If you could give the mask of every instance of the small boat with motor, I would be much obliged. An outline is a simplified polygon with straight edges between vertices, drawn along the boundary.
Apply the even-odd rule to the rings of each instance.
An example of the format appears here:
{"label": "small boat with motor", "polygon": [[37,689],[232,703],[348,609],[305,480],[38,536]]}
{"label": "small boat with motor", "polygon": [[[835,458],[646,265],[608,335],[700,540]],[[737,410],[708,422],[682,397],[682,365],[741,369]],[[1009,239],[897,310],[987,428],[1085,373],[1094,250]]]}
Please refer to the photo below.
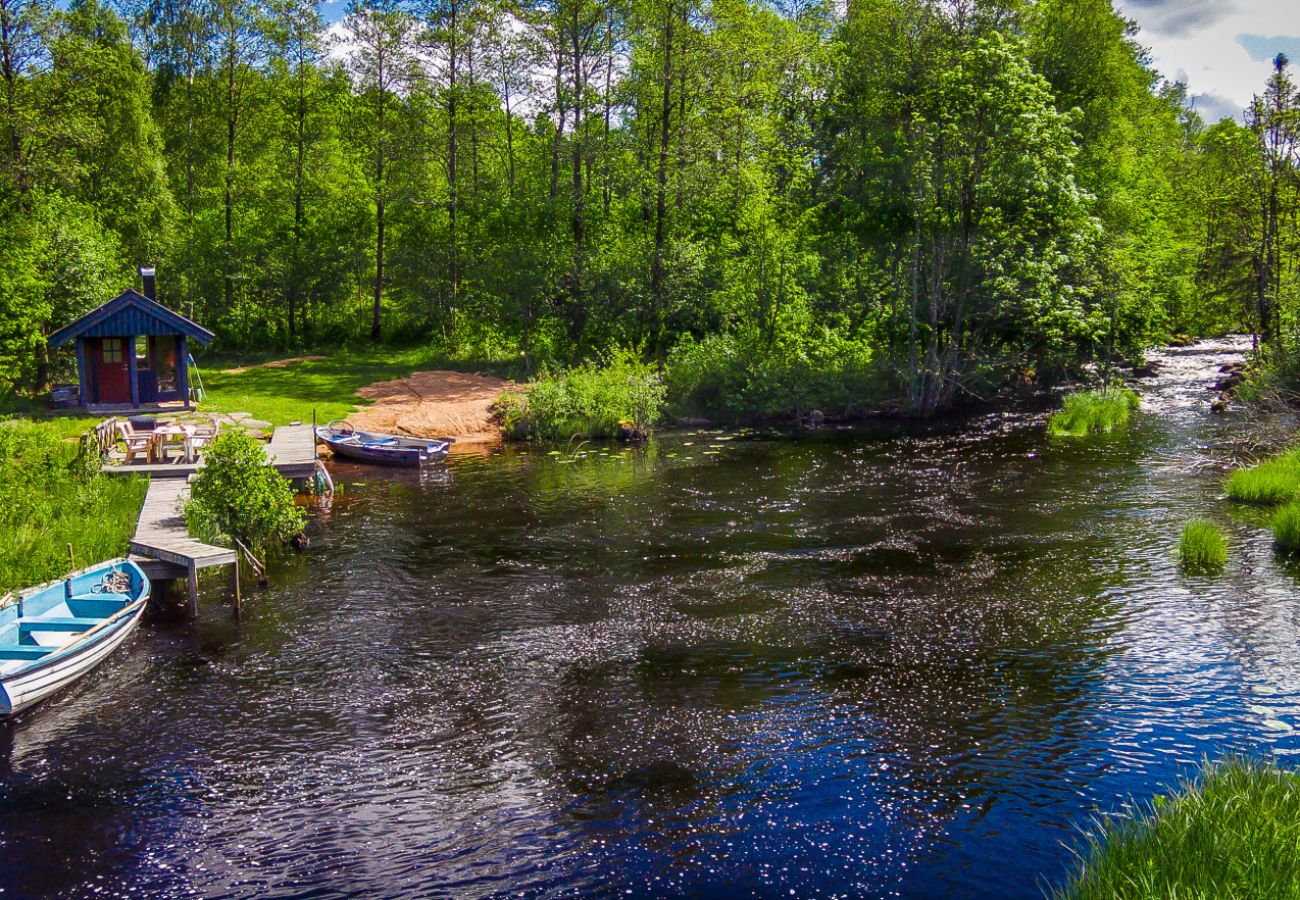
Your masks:
{"label": "small boat with motor", "polygon": [[0,717],[18,713],[79,679],[104,660],[134,632],[150,597],[150,581],[136,563],[121,558],[91,566],[57,581],[20,592],[16,601],[0,610]]}
{"label": "small boat with motor", "polygon": [[345,420],[337,420],[316,429],[317,438],[327,445],[337,457],[377,465],[417,467],[443,459],[454,441],[449,438],[426,439],[406,436],[359,431]]}

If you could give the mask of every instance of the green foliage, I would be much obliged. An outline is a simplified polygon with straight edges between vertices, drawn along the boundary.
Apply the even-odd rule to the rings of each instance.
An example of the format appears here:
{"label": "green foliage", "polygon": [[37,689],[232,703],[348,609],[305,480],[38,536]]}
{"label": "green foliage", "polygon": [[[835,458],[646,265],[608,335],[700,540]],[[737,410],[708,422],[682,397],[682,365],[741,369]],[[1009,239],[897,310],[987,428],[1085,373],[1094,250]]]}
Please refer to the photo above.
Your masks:
{"label": "green foliage", "polygon": [[[130,284],[134,265],[156,263],[160,298],[215,331],[225,352],[288,352],[377,341],[437,348],[430,356],[553,371],[594,359],[602,347],[639,346],[664,361],[680,410],[727,420],[861,411],[869,402],[928,415],[1033,374],[1050,383],[1089,359],[1131,357],[1173,330],[1213,330],[1256,320],[1263,301],[1280,347],[1295,345],[1294,175],[1262,122],[1289,133],[1294,94],[1283,71],[1265,87],[1280,111],[1252,110],[1251,125],[1202,128],[1180,87],[1161,83],[1124,18],[1105,0],[975,5],[963,16],[922,0],[776,6],[752,0],[542,4],[522,19],[504,0],[463,0],[453,15],[383,0],[353,0],[344,12],[349,50],[330,54],[316,1],[114,6],[90,0],[69,4],[20,3],[3,33],[7,70],[0,126],[0,388],[31,394],[71,373],[71,352],[47,358],[45,335]],[[285,401],[214,377],[218,404],[277,421],[302,415]],[[299,392],[344,414],[351,379],[302,367],[341,389]],[[1261,188],[1278,187],[1281,209],[1270,225],[1259,220]],[[1267,298],[1250,297],[1253,271],[1268,271]]]}
{"label": "green foliage", "polygon": [[219,435],[204,453],[204,464],[192,481],[191,498],[185,509],[186,519],[192,534],[211,541],[221,538],[236,538],[252,548],[264,550],[288,540],[302,531],[305,524],[305,513],[295,504],[292,486],[266,460],[265,445],[240,430],[232,430]]}
{"label": "green foliage", "polygon": [[633,350],[618,350],[609,355],[604,365],[589,363],[553,373],[544,373],[530,383],[525,394],[505,397],[498,405],[499,415],[507,432],[516,437],[546,440],[562,440],[575,437],[610,438],[627,429],[648,429],[658,421],[665,399],[663,381],[655,366],[642,360]]}
{"label": "green foliage", "polygon": [[1124,387],[1111,387],[1104,389],[1082,390],[1065,395],[1062,409],[1053,414],[1049,420],[1047,428],[1048,434],[1058,437],[1075,437],[1109,433],[1127,424],[1131,414],[1140,404],[1140,399],[1136,392]]}
{"label": "green foliage", "polygon": [[1294,500],[1287,503],[1276,512],[1272,521],[1272,528],[1275,547],[1286,553],[1294,553],[1300,550],[1300,502]]}
{"label": "green foliage", "polygon": [[133,477],[110,477],[99,474],[97,452],[88,440],[68,439],[56,425],[16,421],[0,421],[0,593],[37,584],[58,577],[69,570],[68,543],[79,566],[125,554],[142,501],[147,482]]}
{"label": "green foliage", "polygon": [[1227,541],[1222,529],[1212,522],[1200,519],[1187,522],[1183,529],[1178,546],[1178,554],[1184,571],[1190,574],[1213,574],[1221,571],[1226,563],[1227,555]]}
{"label": "green foliage", "polygon": [[1226,482],[1227,495],[1232,499],[1241,502],[1264,505],[1274,505],[1291,501],[1300,496],[1300,447],[1279,454],[1252,466],[1237,469],[1232,472]]}
{"label": "green foliage", "polygon": [[815,409],[829,415],[850,415],[863,412],[884,397],[882,378],[867,341],[848,339],[839,332],[828,329],[805,338],[769,343],[759,335],[714,334],[699,340],[687,337],[672,350],[666,363],[665,380],[672,408],[677,415],[708,418],[720,422],[738,422],[759,419],[791,419]]}
{"label": "green foliage", "polygon": [[1273,764],[1232,759],[1205,768],[1197,780],[1186,784],[1170,797],[1159,797],[1139,810],[1138,815],[1107,817],[1087,839],[1080,866],[1069,882],[1054,894],[1060,900],[1146,900],[1153,898],[1300,898],[1300,854],[1296,854],[1297,824],[1300,820],[1300,777]]}

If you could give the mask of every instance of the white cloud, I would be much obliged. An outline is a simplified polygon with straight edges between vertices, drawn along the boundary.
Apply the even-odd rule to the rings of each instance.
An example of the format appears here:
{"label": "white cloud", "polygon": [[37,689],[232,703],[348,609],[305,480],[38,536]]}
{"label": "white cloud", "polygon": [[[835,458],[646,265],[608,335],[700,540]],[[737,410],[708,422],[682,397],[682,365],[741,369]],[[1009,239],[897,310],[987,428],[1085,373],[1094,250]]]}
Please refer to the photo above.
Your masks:
{"label": "white cloud", "polygon": [[[1203,116],[1212,121],[1228,110],[1238,115],[1262,89],[1270,73],[1272,54],[1294,47],[1300,32],[1300,4],[1294,0],[1120,0],[1121,11],[1141,25],[1138,40],[1150,49],[1156,68],[1170,78],[1185,77],[1191,96],[1201,98],[1199,106]],[[1276,43],[1277,49],[1270,53],[1268,48]]]}

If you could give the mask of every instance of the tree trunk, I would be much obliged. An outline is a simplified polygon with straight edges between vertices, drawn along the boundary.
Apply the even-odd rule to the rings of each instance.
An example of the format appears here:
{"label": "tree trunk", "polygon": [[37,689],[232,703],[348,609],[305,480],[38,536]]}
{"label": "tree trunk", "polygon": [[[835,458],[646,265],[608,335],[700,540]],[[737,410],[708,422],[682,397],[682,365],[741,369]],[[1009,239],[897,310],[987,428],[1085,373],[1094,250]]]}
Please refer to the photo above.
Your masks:
{"label": "tree trunk", "polygon": [[287,305],[287,324],[290,341],[296,338],[302,228],[304,211],[304,188],[303,184],[305,153],[306,103],[303,63],[300,59],[295,128],[294,211]]}
{"label": "tree trunk", "polygon": [[381,323],[384,269],[385,189],[384,183],[385,171],[384,113],[385,111],[384,84],[381,74],[378,90],[376,160],[376,263],[373,293],[373,305],[370,335],[372,341],[378,342],[382,335]]}
{"label": "tree trunk", "polygon": [[663,353],[663,331],[665,320],[665,307],[663,294],[664,252],[666,237],[668,163],[670,150],[673,72],[672,67],[673,10],[671,4],[667,6],[664,33],[662,100],[657,173],[657,192],[654,247],[651,284],[654,307],[654,329],[656,353]]}
{"label": "tree trunk", "polygon": [[448,216],[450,245],[449,250],[449,299],[448,306],[451,311],[456,308],[460,289],[458,215],[459,211],[457,173],[458,151],[458,75],[459,56],[458,29],[458,2],[452,2],[450,6],[451,15],[448,54]]}
{"label": "tree trunk", "polygon": [[584,86],[579,15],[579,3],[572,4],[572,23],[571,44],[574,97],[573,108],[572,173],[572,195],[573,209],[571,226],[574,243],[574,267],[570,294],[575,316],[581,317],[583,269],[585,246],[585,229],[584,212],[582,119]]}
{"label": "tree trunk", "polygon": [[223,272],[225,311],[233,309],[233,187],[235,160],[235,145],[237,126],[236,86],[237,82],[237,61],[232,37],[227,52],[226,163],[224,183],[225,253]]}

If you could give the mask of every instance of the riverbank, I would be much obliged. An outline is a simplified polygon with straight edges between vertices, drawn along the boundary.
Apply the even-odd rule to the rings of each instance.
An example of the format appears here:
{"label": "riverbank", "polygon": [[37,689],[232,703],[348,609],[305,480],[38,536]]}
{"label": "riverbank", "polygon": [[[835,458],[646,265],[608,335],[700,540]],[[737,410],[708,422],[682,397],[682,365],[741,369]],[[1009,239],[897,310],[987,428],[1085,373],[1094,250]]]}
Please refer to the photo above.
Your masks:
{"label": "riverbank", "polygon": [[0,422],[0,595],[56,578],[79,566],[124,555],[144,496],[146,480],[138,477],[111,478],[100,475],[98,454],[63,434],[73,419],[48,423],[13,421]]}
{"label": "riverbank", "polygon": [[1161,795],[1132,814],[1105,819],[1090,838],[1077,874],[1056,894],[1057,900],[1151,900],[1155,898],[1269,898],[1275,900],[1300,897],[1300,854],[1296,854],[1297,824],[1300,820],[1300,776],[1275,764],[1232,758],[1204,769],[1198,778],[1170,795]]}

